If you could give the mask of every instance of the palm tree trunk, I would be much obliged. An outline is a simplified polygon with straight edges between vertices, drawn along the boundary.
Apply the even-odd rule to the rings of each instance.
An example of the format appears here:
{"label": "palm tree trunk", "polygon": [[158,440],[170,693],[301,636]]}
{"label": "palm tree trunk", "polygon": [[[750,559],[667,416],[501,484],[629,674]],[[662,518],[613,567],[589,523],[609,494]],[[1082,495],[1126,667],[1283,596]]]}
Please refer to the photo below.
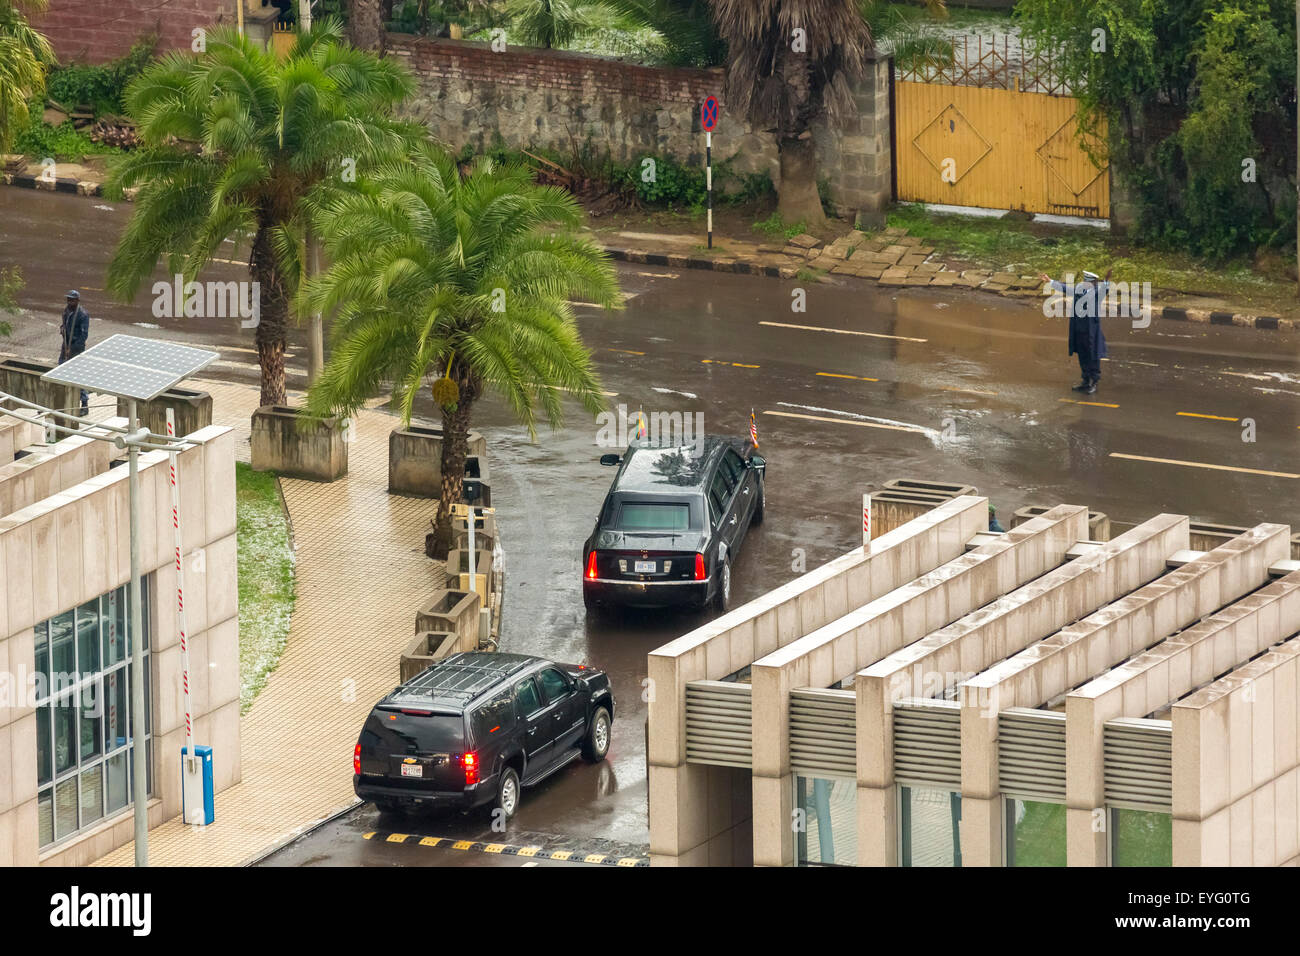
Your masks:
{"label": "palm tree trunk", "polygon": [[780,169],[780,182],[778,190],[778,212],[783,222],[790,225],[803,222],[809,231],[814,231],[827,225],[817,188],[815,149],[811,135],[802,138],[782,139],[778,141]]}
{"label": "palm tree trunk", "polygon": [[467,451],[471,401],[462,396],[455,411],[442,410],[443,440],[441,456],[441,483],[438,516],[436,521],[434,555],[435,559],[445,559],[452,546],[453,541],[451,515],[452,506],[461,501]]}
{"label": "palm tree trunk", "polygon": [[385,34],[380,0],[350,0],[348,31],[349,40],[355,47],[382,55],[385,47]]}
{"label": "palm tree trunk", "polygon": [[285,382],[285,355],[289,310],[288,296],[271,247],[267,225],[262,223],[254,237],[249,265],[252,278],[258,285],[259,313],[255,336],[261,372],[260,406],[283,405],[287,402]]}

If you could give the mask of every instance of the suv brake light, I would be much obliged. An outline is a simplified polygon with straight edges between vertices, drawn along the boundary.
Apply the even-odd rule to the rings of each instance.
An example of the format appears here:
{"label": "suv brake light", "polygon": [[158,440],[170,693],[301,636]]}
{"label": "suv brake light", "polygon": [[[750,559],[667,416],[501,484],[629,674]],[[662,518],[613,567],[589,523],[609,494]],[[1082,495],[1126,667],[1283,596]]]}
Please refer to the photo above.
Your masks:
{"label": "suv brake light", "polygon": [[360,761],[361,746],[359,742],[354,746],[353,768],[354,774],[359,776],[361,772]]}
{"label": "suv brake light", "polygon": [[695,557],[694,580],[705,580],[706,574],[703,553],[696,553]]}
{"label": "suv brake light", "polygon": [[479,782],[479,772],[477,760],[477,755],[474,751],[463,754],[460,762],[464,769],[466,786],[474,785]]}
{"label": "suv brake light", "polygon": [[594,549],[589,555],[586,571],[586,577],[589,579],[596,579],[598,574],[597,569],[597,553]]}

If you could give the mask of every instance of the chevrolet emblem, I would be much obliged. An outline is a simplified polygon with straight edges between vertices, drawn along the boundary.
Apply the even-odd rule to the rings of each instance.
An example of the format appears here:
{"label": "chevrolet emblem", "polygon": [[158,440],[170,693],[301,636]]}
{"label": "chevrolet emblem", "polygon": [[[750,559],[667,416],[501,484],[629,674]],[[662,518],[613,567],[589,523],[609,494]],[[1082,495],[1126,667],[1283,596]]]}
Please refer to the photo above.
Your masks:
{"label": "chevrolet emblem", "polygon": [[411,757],[406,757],[403,762],[406,764],[414,764],[417,762],[415,758]]}

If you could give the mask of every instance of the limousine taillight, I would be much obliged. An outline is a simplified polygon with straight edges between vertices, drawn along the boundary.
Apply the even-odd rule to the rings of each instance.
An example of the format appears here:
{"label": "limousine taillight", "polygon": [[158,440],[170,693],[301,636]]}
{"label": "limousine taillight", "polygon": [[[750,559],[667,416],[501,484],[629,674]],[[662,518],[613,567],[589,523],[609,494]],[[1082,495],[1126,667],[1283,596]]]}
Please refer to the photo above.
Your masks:
{"label": "limousine taillight", "polygon": [[694,580],[701,581],[706,579],[706,571],[703,553],[696,553],[695,557]]}

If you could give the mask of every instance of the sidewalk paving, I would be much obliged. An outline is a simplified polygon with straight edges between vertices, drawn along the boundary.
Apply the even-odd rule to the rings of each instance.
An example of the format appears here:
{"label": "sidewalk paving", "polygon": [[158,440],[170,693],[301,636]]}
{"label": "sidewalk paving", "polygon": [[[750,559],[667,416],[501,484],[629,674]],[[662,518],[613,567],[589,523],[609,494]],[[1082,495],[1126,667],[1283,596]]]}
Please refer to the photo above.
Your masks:
{"label": "sidewalk paving", "polygon": [[[387,495],[388,434],[397,420],[391,414],[370,408],[355,416],[355,442],[349,447],[349,476],[331,483],[281,479],[296,550],[296,600],[287,645],[279,665],[241,722],[241,783],[216,795],[215,822],[206,828],[185,826],[178,817],[149,832],[150,865],[238,865],[353,803],[351,760],[357,733],[374,702],[398,684],[398,654],[413,632],[413,613],[446,578],[442,566],[425,557],[422,541],[435,505],[432,501]],[[213,395],[213,422],[237,428],[239,459],[248,461],[250,417],[258,402],[258,388],[205,381],[200,386]],[[98,860],[95,865],[131,865],[134,859],[133,842]],[[179,772],[179,754],[163,754],[159,772]],[[218,752],[214,760],[231,758]]]}

